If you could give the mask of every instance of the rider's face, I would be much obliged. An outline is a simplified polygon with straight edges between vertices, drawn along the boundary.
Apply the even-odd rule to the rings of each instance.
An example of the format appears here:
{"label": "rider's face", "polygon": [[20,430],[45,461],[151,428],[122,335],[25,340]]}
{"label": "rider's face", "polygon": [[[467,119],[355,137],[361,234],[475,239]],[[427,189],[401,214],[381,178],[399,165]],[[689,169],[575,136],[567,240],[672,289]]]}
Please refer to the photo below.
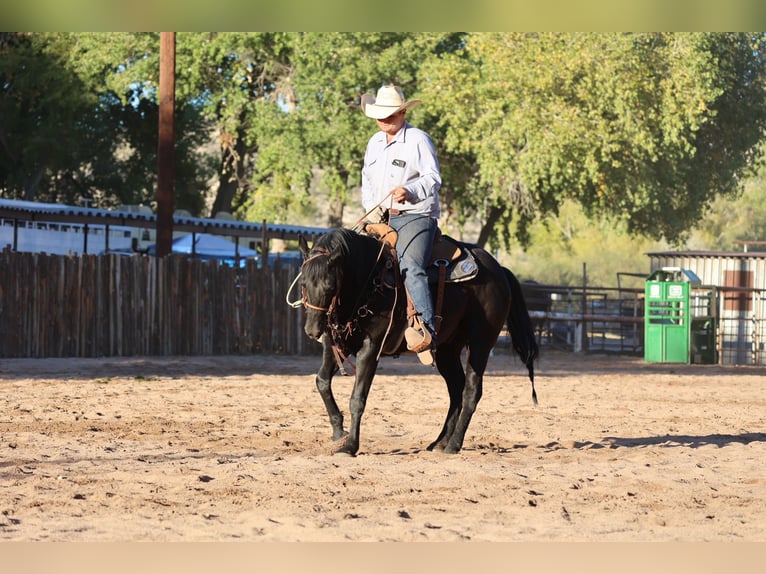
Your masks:
{"label": "rider's face", "polygon": [[406,110],[400,110],[400,111],[385,118],[376,120],[379,129],[389,136],[393,136],[400,130],[404,123]]}

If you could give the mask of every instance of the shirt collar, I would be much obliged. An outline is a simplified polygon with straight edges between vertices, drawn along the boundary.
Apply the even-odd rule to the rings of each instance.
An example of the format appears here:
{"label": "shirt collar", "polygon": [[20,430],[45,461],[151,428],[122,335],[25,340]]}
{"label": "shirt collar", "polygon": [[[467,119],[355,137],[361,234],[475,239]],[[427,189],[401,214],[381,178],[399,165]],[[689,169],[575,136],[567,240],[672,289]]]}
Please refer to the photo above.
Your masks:
{"label": "shirt collar", "polygon": [[386,134],[381,131],[378,132],[382,140],[385,145],[389,145],[398,142],[406,142],[406,133],[408,129],[412,127],[406,120],[402,127],[395,135],[393,140],[389,143],[386,142]]}

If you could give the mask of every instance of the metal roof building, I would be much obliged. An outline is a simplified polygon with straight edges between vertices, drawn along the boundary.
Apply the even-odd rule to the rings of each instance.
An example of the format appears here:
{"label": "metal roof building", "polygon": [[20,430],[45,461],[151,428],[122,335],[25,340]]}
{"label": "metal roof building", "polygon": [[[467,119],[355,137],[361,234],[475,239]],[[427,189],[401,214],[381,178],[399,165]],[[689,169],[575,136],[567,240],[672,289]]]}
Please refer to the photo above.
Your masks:
{"label": "metal roof building", "polygon": [[649,253],[651,271],[653,272],[664,267],[678,267],[691,270],[700,278],[702,284],[726,287],[736,287],[760,289],[766,289],[766,252],[670,251]]}
{"label": "metal roof building", "polygon": [[[2,249],[9,245],[14,250],[18,248],[17,241],[19,229],[40,223],[51,224],[73,224],[78,226],[85,235],[98,229],[105,230],[108,237],[110,227],[142,229],[156,229],[157,217],[146,208],[140,211],[124,209],[112,210],[16,200],[0,199],[0,221],[3,225],[4,237],[9,236],[0,247]],[[279,224],[246,222],[220,218],[199,218],[177,213],[173,217],[173,232],[200,233],[229,236],[235,238],[252,238],[263,245],[269,250],[269,241],[273,239],[295,240],[301,234],[312,240],[327,232],[327,228]],[[81,253],[94,253],[98,251],[87,249],[87,237]]]}
{"label": "metal roof building", "polygon": [[649,253],[651,271],[655,272],[665,267],[675,267],[692,271],[699,277],[702,285],[714,293],[715,308],[710,310],[717,318],[717,340],[719,363],[728,364],[745,364],[766,365],[766,252],[751,251],[735,252],[695,251],[664,251]]}

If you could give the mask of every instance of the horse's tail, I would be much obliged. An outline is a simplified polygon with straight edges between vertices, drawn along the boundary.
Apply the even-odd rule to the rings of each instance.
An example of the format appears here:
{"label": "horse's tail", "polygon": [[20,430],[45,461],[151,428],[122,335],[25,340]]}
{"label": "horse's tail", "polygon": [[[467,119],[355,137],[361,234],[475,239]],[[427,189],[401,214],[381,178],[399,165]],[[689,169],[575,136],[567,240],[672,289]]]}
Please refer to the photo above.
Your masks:
{"label": "horse's tail", "polygon": [[511,307],[508,318],[508,326],[510,333],[512,346],[527,367],[532,387],[532,395],[534,404],[538,404],[534,381],[534,361],[538,358],[539,350],[532,322],[529,315],[520,282],[510,270],[503,268],[511,288]]}

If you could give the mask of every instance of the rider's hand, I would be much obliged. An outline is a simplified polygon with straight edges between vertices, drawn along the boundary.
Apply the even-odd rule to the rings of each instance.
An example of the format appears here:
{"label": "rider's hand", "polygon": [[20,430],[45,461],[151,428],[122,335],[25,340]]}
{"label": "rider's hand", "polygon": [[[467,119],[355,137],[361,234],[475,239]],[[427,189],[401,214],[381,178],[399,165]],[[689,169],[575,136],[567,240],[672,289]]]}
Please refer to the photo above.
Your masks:
{"label": "rider's hand", "polygon": [[392,195],[394,201],[398,203],[413,202],[412,197],[408,190],[402,187],[400,187],[393,190]]}

